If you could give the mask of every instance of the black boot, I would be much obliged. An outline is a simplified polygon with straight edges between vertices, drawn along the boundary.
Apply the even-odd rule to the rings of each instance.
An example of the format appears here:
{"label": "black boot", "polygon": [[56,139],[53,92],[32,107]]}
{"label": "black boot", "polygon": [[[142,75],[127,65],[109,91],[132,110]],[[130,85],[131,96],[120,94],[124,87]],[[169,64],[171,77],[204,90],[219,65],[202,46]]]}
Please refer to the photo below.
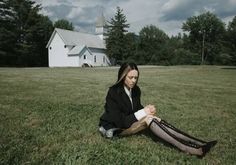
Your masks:
{"label": "black boot", "polygon": [[203,153],[204,154],[200,156],[200,158],[204,157],[206,153],[208,153],[212,147],[214,147],[217,143],[217,141],[215,140],[213,141],[207,142],[207,144],[202,147]]}
{"label": "black boot", "polygon": [[190,154],[200,156],[200,157],[204,155],[204,151],[203,150],[202,145],[199,145],[191,142],[187,142],[184,140],[180,138],[173,134],[157,120],[155,119],[153,119],[150,124],[149,127],[154,134],[163,140],[175,146],[182,151]]}
{"label": "black boot", "polygon": [[160,123],[171,133],[177,137],[187,142],[195,144],[202,146],[206,145],[208,143],[205,141],[201,140],[189,135],[186,133],[178,129],[172,125],[168,123],[164,120],[161,120]]}

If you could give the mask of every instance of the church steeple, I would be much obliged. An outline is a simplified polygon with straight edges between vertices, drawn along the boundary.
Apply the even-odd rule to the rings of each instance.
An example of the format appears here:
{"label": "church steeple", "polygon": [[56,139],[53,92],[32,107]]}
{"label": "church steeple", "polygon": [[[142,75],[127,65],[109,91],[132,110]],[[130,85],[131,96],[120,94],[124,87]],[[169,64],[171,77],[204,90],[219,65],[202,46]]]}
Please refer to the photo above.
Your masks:
{"label": "church steeple", "polygon": [[102,39],[104,39],[103,33],[104,35],[105,31],[105,25],[106,23],[105,18],[103,14],[103,13],[97,18],[96,25],[96,31],[95,29],[96,35],[97,35]]}

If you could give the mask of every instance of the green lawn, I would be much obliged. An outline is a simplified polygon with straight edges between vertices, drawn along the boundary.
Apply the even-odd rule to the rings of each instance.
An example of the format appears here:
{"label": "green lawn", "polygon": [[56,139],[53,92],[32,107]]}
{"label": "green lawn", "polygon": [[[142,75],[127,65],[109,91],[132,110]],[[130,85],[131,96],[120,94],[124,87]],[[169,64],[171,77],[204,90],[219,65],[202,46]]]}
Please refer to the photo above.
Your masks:
{"label": "green lawn", "polygon": [[99,118],[103,111],[104,101],[108,87],[116,81],[118,68],[46,68],[0,68],[0,164],[92,164],[182,164],[235,164],[236,160],[236,69],[216,66],[173,66],[169,67],[140,67],[141,76],[139,80],[139,85],[142,91],[142,101],[143,105],[151,103],[156,105],[159,116],[192,135],[207,140],[218,139],[218,144],[202,159],[185,154],[160,142],[154,142],[151,135],[148,131],[133,136],[111,140],[102,138],[97,130]]}

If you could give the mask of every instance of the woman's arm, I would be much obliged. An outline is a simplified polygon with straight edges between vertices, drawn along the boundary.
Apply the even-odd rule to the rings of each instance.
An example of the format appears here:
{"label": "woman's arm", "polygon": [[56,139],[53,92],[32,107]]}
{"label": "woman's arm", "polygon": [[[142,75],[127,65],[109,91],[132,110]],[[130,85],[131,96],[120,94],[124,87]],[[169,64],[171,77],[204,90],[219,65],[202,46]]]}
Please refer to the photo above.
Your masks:
{"label": "woman's arm", "polygon": [[125,113],[123,107],[120,105],[123,105],[123,103],[119,102],[117,98],[122,97],[115,92],[110,89],[108,92],[106,99],[106,103],[105,106],[106,112],[111,123],[112,122],[116,127],[120,128],[124,128],[125,129],[130,127],[133,123],[137,121],[137,120],[134,114],[133,113],[129,114]]}

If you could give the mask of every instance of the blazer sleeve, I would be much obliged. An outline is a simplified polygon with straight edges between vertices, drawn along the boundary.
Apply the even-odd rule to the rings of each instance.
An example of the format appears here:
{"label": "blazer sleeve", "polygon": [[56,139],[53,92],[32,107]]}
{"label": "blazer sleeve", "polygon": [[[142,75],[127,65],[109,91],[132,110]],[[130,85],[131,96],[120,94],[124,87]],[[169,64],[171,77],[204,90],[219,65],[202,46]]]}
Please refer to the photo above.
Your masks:
{"label": "blazer sleeve", "polygon": [[140,110],[144,108],[144,107],[141,103],[140,98],[141,100],[141,91],[139,87],[137,85],[137,92],[136,96],[137,100],[137,110]]}
{"label": "blazer sleeve", "polygon": [[106,99],[106,104],[105,106],[106,112],[111,123],[112,122],[116,127],[120,128],[124,128],[125,129],[130,127],[133,123],[137,121],[137,120],[133,112],[126,112],[128,111],[121,106],[124,105],[120,102],[121,100],[119,95],[116,91],[112,91],[111,88],[108,92]]}

